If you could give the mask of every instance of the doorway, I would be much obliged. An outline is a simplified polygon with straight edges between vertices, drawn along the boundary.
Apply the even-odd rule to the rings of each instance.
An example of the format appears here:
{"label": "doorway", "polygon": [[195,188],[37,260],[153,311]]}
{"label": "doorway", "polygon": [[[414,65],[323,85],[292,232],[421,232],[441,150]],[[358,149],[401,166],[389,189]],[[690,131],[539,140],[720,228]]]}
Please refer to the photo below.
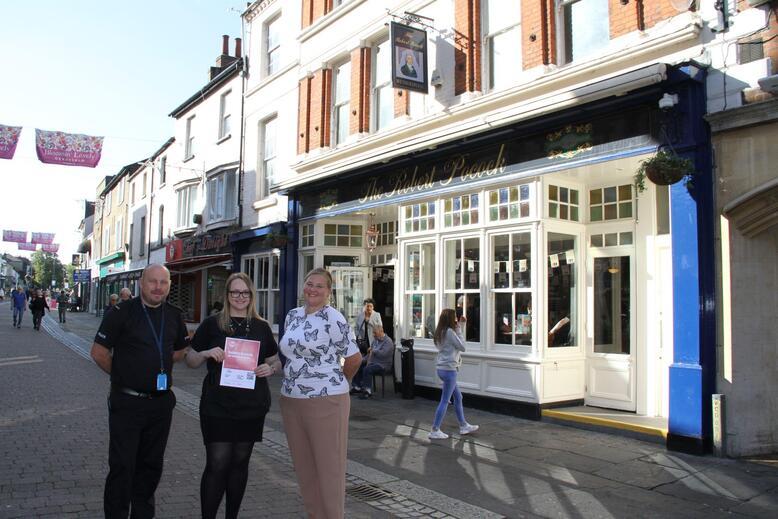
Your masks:
{"label": "doorway", "polygon": [[636,408],[636,373],[634,301],[635,283],[634,255],[629,248],[618,247],[614,249],[591,249],[587,267],[588,320],[587,343],[586,404],[634,412]]}
{"label": "doorway", "polygon": [[387,266],[373,266],[372,297],[375,300],[374,309],[381,315],[384,331],[393,341],[395,340],[394,325],[395,320],[394,311],[394,266],[391,265]]}

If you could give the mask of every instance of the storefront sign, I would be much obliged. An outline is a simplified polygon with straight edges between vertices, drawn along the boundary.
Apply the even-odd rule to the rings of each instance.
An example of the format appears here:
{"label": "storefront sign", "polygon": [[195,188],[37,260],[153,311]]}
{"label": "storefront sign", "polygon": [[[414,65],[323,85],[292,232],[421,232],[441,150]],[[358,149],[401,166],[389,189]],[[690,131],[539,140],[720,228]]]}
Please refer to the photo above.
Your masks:
{"label": "storefront sign", "polygon": [[90,281],[91,273],[91,269],[78,269],[73,271],[73,283],[82,283]]}
{"label": "storefront sign", "polygon": [[177,239],[169,242],[166,247],[166,262],[174,261],[181,258],[183,254],[183,243],[181,239]]}
{"label": "storefront sign", "polygon": [[520,135],[518,129],[508,137],[480,138],[485,144],[469,146],[466,140],[452,152],[409,164],[408,157],[384,164],[375,165],[346,179],[341,176],[335,181],[310,186],[299,195],[300,217],[307,217],[335,210],[358,209],[364,205],[385,202],[395,199],[406,199],[413,195],[426,196],[442,189],[458,188],[465,189],[486,180],[508,174],[541,172],[545,169],[563,167],[572,160],[579,160],[613,152],[614,148],[637,149],[656,145],[654,122],[649,109],[641,108],[589,121],[566,125],[552,131],[548,130]]}
{"label": "storefront sign", "polygon": [[207,253],[209,254],[221,252],[221,250],[229,246],[229,234],[222,233],[216,234],[206,234],[183,239],[182,242],[182,257],[191,257]]}
{"label": "storefront sign", "polygon": [[427,78],[427,35],[425,31],[395,22],[391,22],[390,28],[391,32],[392,62],[392,87],[424,93],[428,93]]}

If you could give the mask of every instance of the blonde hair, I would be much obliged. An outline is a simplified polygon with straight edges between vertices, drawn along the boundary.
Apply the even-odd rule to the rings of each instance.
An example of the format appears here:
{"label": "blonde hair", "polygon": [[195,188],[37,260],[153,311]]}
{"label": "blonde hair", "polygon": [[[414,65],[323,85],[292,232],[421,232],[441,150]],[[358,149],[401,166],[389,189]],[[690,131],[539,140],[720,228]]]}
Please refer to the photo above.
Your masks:
{"label": "blonde hair", "polygon": [[443,338],[448,328],[455,329],[457,325],[457,318],[456,311],[453,309],[447,308],[442,310],[434,334],[433,339],[434,343],[438,345],[442,343]]}
{"label": "blonde hair", "polygon": [[305,283],[311,276],[318,275],[323,276],[326,280],[328,289],[332,290],[333,281],[331,273],[327,269],[319,267],[320,268],[315,268],[308,272],[304,278],[303,282]]}
{"label": "blonde hair", "polygon": [[247,308],[246,319],[255,319],[262,320],[255,307],[255,293],[253,289],[253,283],[249,276],[241,272],[230,274],[226,281],[223,296],[223,310],[217,314],[217,320],[219,328],[228,335],[232,333],[230,308],[232,308],[229,297],[229,293],[231,285],[235,280],[240,280],[244,282],[249,292],[249,304]]}

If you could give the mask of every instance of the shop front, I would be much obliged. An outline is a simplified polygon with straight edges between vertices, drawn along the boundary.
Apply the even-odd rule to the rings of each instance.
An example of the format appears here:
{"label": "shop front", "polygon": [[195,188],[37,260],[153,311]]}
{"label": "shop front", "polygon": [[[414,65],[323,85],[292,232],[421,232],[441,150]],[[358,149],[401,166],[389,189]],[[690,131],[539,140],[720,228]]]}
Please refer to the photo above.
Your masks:
{"label": "shop front", "polygon": [[[697,306],[688,307],[689,298],[711,288],[706,273],[712,258],[701,253],[712,245],[705,219],[709,210],[709,138],[697,117],[704,101],[699,70],[693,67],[667,68],[660,84],[486,132],[303,186],[291,193],[298,236],[298,281],[311,268],[325,266],[334,276],[333,304],[353,323],[365,297],[372,297],[396,338],[415,339],[415,386],[420,394],[438,387],[432,338],[441,309],[452,308],[465,317],[467,349],[459,375],[460,386],[472,402],[538,419],[542,407],[577,403],[669,418],[670,438],[680,448],[695,450],[707,439],[707,409],[702,409],[710,374],[700,358],[713,352],[701,322],[711,317]],[[642,160],[666,146],[695,161],[694,185],[657,186],[649,183],[639,192],[633,178]],[[670,110],[658,109],[658,101],[668,90],[679,95],[679,105]]]}
{"label": "shop front", "polygon": [[229,231],[209,233],[170,241],[166,246],[166,266],[171,272],[171,288],[168,301],[182,309],[186,323],[192,331],[207,316],[222,309],[225,283],[232,270],[232,256],[229,244]]}
{"label": "shop front", "polygon": [[95,262],[99,269],[99,276],[96,288],[96,292],[97,296],[94,300],[94,307],[97,315],[101,315],[108,304],[109,300],[111,294],[116,294],[126,285],[119,279],[119,275],[125,272],[125,256],[124,252],[118,252],[99,259]]}

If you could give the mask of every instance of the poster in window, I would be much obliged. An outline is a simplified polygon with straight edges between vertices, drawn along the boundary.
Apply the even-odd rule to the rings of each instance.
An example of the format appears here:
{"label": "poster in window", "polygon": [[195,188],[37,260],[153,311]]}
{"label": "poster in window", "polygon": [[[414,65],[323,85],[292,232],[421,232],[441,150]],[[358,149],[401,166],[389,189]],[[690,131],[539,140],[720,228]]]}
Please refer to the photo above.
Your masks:
{"label": "poster in window", "polygon": [[427,78],[427,36],[426,31],[395,22],[391,22],[392,70],[392,87],[423,93],[428,93]]}

